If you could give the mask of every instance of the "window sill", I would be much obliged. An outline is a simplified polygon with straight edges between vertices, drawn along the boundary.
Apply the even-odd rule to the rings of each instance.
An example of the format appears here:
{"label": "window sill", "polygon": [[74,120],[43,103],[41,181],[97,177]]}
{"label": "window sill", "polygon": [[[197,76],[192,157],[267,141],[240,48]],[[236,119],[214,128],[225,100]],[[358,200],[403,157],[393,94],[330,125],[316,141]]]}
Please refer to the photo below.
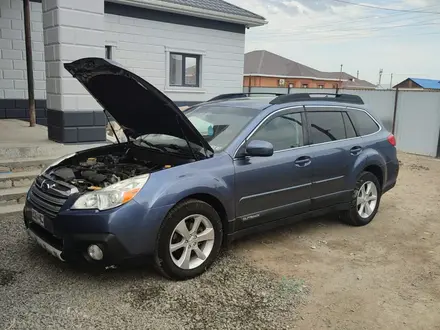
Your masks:
{"label": "window sill", "polygon": [[187,87],[171,86],[167,86],[164,91],[166,92],[183,93],[193,93],[202,94],[206,93],[206,90],[201,88],[195,87]]}

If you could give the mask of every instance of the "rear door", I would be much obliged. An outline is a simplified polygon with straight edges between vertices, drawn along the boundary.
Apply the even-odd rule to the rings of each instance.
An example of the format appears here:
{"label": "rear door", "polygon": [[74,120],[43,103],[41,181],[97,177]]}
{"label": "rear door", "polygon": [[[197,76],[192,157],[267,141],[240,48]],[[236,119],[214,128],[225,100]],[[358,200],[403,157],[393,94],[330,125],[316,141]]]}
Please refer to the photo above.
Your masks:
{"label": "rear door", "polygon": [[274,147],[274,154],[269,157],[238,157],[234,159],[235,172],[236,212],[239,229],[253,226],[309,211],[310,207],[311,179],[311,164],[308,147],[305,138],[306,128],[303,107],[299,107],[296,111],[291,109],[273,114],[266,118],[255,131],[248,137],[247,142],[253,140],[262,140],[272,143]]}
{"label": "rear door", "polygon": [[351,124],[351,129],[347,122],[348,118],[343,107],[314,107],[310,106],[305,108],[307,109],[307,116],[311,147],[312,167],[311,204],[312,209],[318,209],[349,201],[351,197],[350,175],[356,161],[362,151],[361,140],[355,137],[356,134]]}

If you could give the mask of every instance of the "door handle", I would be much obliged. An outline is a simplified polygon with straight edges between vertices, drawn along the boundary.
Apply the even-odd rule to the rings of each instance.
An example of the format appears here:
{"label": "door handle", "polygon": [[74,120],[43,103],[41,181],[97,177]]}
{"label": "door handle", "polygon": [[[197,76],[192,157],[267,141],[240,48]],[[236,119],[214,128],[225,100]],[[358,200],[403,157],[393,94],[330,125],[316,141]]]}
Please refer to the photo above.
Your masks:
{"label": "door handle", "polygon": [[311,158],[307,156],[304,156],[300,157],[294,162],[296,167],[305,167],[311,164]]}
{"label": "door handle", "polygon": [[353,155],[359,155],[362,151],[362,147],[358,146],[354,146],[356,147],[352,147],[350,150],[350,154]]}

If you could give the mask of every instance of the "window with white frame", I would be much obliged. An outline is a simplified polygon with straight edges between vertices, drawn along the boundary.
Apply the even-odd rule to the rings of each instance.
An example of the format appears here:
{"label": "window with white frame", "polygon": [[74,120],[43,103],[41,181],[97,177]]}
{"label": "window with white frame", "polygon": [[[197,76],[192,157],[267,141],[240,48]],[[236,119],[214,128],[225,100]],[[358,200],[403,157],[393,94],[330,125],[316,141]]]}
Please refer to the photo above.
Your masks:
{"label": "window with white frame", "polygon": [[173,52],[170,52],[170,60],[169,85],[172,86],[195,87],[200,87],[200,61],[200,55],[189,54]]}

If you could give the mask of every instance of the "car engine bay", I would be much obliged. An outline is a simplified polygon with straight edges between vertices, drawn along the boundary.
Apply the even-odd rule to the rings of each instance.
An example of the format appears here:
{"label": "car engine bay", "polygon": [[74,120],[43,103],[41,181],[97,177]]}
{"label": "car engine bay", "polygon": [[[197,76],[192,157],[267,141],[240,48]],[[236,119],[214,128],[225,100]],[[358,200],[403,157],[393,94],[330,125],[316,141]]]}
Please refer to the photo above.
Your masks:
{"label": "car engine bay", "polygon": [[77,187],[80,193],[88,191],[97,190],[101,189],[126,179],[140,175],[149,173],[171,167],[171,165],[159,165],[150,161],[146,161],[134,158],[127,152],[120,154],[113,154],[101,155],[94,157],[89,157],[84,160],[70,164],[63,164],[54,168],[48,174],[55,179],[68,183]]}

